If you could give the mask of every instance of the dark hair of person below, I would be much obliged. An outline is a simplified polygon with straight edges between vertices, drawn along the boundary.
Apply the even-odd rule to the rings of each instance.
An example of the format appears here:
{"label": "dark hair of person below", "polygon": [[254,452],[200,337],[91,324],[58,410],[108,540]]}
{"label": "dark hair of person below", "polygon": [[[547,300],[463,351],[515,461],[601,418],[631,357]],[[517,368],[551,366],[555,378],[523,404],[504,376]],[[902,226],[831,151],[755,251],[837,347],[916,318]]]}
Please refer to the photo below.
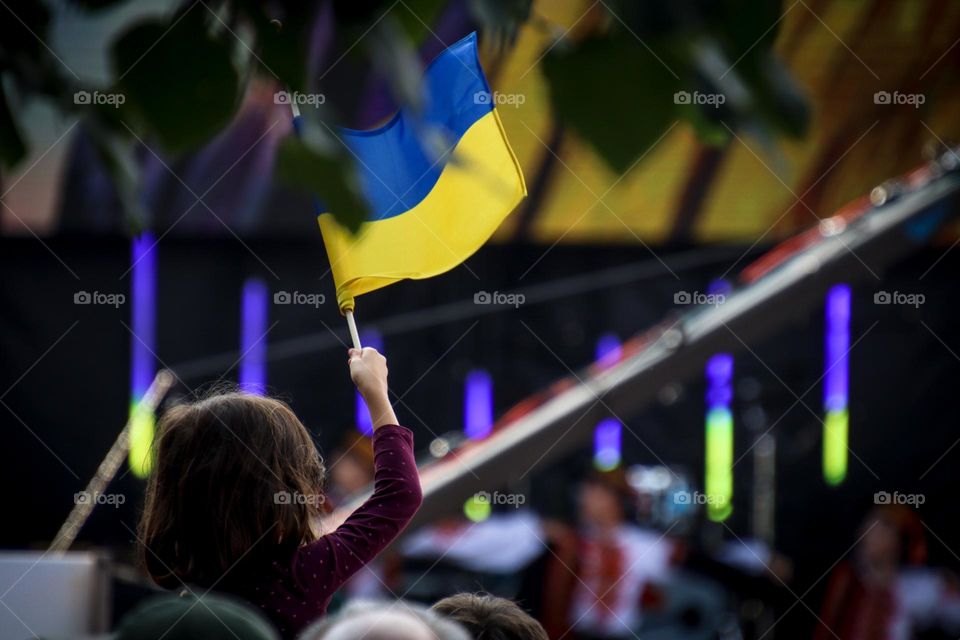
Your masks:
{"label": "dark hair of person below", "polygon": [[469,631],[475,640],[548,640],[548,636],[542,625],[511,600],[483,593],[461,593],[443,599],[433,605],[432,610],[461,624]]}

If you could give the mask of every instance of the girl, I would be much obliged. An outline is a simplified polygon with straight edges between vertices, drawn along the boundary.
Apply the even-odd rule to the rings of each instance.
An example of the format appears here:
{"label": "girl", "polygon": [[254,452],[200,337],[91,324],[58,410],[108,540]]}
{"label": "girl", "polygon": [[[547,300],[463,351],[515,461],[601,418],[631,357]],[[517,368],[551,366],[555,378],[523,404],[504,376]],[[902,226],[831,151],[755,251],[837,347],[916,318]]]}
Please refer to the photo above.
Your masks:
{"label": "girl", "polygon": [[325,612],[331,596],[350,576],[363,569],[409,522],[422,500],[410,431],[398,425],[388,397],[386,359],[373,349],[349,350],[350,375],[367,404],[374,428],[373,442],[375,474],[373,495],[334,531],[321,537],[314,528],[323,502],[322,486],[326,470],[306,429],[286,404],[273,399],[231,392],[170,409],[159,422],[156,469],[149,482],[139,533],[141,561],[157,584],[174,589],[190,584],[235,594],[255,604],[275,623],[284,637],[292,637]]}

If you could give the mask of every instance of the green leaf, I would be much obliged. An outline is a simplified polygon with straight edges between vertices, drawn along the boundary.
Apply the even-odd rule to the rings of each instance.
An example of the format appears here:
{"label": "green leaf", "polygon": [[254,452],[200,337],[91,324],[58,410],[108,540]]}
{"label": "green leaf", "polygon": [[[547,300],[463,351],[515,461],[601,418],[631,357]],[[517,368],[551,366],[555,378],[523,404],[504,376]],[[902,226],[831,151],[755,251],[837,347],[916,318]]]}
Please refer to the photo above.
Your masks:
{"label": "green leaf", "polygon": [[331,212],[337,221],[352,232],[356,233],[367,218],[368,209],[359,184],[353,159],[326,136],[312,126],[309,120],[303,119],[304,130],[300,137],[290,136],[281,143],[278,152],[276,170],[280,178],[286,183],[315,195],[323,202],[327,211]]}
{"label": "green leaf", "polygon": [[491,36],[494,42],[501,46],[508,44],[512,45],[516,40],[520,27],[527,22],[530,16],[532,5],[532,0],[469,0],[468,6],[474,19],[481,27],[485,35]]}
{"label": "green leaf", "polygon": [[42,43],[47,41],[47,27],[50,19],[49,12],[43,3],[36,1],[32,2],[14,2],[12,8],[7,4],[0,5],[0,69],[5,65],[7,56],[25,56],[35,59],[48,54]]}
{"label": "green leaf", "polygon": [[710,18],[709,29],[712,33],[723,39],[727,45],[732,60],[738,60],[741,56],[759,54],[767,52],[772,48],[782,22],[782,0],[723,0],[709,5]]}
{"label": "green leaf", "polygon": [[149,224],[148,213],[141,200],[141,163],[136,160],[135,146],[131,145],[124,134],[116,129],[108,118],[110,111],[97,109],[89,113],[84,125],[100,155],[103,167],[110,177],[111,182],[115,189],[125,217],[131,229],[135,232],[145,229]]}
{"label": "green leaf", "polygon": [[339,0],[332,0],[332,4],[337,23],[341,26],[349,28],[373,23],[392,7],[398,3],[394,0]]}
{"label": "green leaf", "polygon": [[[601,6],[610,15],[609,22],[614,29],[623,29],[645,40],[651,38],[675,38],[681,30],[689,30],[701,19],[696,1],[684,0],[677,2],[664,2],[657,0],[605,0]],[[707,0],[712,3],[716,0]]]}
{"label": "green leaf", "polygon": [[556,45],[543,60],[543,70],[550,88],[551,101],[561,119],[592,145],[614,170],[623,172],[662,135],[674,118],[674,95],[680,88],[680,82],[664,64],[628,34],[618,34],[610,36],[590,38],[569,49]]}
{"label": "green leaf", "polygon": [[266,73],[276,77],[285,90],[303,92],[307,90],[308,47],[309,31],[314,19],[314,13],[311,9],[309,3],[288,3],[287,8],[290,12],[283,16],[282,24],[270,19],[259,2],[250,2],[247,7],[247,12],[254,25],[258,46],[257,60]]}
{"label": "green leaf", "polygon": [[393,9],[393,14],[413,46],[418,46],[428,37],[433,37],[432,30],[442,11],[447,4],[447,0],[405,0],[405,2],[398,5]]}
{"label": "green leaf", "polygon": [[350,47],[372,28],[386,18],[396,21],[412,45],[417,47],[428,37],[433,37],[432,30],[442,11],[447,5],[449,0],[405,0],[401,3],[394,0],[334,0],[333,5],[338,25],[342,31],[342,45]]}
{"label": "green leaf", "polygon": [[229,46],[209,37],[203,22],[203,7],[193,6],[181,21],[172,26],[162,21],[143,22],[129,29],[113,45],[112,54],[119,90],[125,96],[124,115],[135,119],[147,133],[155,134],[163,147],[169,152],[178,153],[196,148],[219,132],[230,122],[239,105],[240,85]]}
{"label": "green leaf", "polygon": [[88,11],[95,12],[106,9],[125,1],[126,0],[69,0],[69,3]]}
{"label": "green leaf", "polygon": [[810,107],[804,94],[780,60],[773,52],[766,52],[762,55],[747,57],[742,69],[738,69],[751,88],[760,115],[775,129],[782,133],[795,138],[799,138],[805,135],[810,125]]}
{"label": "green leaf", "polygon": [[713,107],[696,105],[683,105],[678,111],[683,118],[689,123],[698,139],[705,144],[714,147],[721,147],[729,143],[732,138],[730,131],[724,126],[715,113]]}
{"label": "green leaf", "polygon": [[10,169],[20,162],[26,156],[26,147],[18,126],[10,109],[4,89],[2,78],[0,78],[0,162],[5,168]]}
{"label": "green leaf", "polygon": [[419,114],[424,106],[423,81],[423,68],[415,49],[395,20],[387,17],[375,26],[366,39],[366,47],[371,61],[386,80],[396,103],[412,109]]}

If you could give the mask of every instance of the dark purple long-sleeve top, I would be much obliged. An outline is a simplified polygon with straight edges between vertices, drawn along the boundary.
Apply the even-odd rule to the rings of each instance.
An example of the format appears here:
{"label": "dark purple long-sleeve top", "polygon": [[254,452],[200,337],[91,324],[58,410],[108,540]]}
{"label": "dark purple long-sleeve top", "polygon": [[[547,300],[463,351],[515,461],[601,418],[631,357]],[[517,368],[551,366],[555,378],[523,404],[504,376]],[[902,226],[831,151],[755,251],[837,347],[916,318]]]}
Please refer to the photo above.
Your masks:
{"label": "dark purple long-sleeve top", "polygon": [[271,561],[259,563],[255,571],[239,571],[234,580],[226,579],[220,589],[240,596],[256,605],[277,627],[284,638],[293,638],[306,626],[324,614],[334,592],[354,574],[361,570],[404,529],[421,504],[422,494],[413,451],[413,435],[408,429],[395,425],[385,425],[376,429],[373,439],[375,473],[373,494],[334,531],[309,544],[279,555]]}

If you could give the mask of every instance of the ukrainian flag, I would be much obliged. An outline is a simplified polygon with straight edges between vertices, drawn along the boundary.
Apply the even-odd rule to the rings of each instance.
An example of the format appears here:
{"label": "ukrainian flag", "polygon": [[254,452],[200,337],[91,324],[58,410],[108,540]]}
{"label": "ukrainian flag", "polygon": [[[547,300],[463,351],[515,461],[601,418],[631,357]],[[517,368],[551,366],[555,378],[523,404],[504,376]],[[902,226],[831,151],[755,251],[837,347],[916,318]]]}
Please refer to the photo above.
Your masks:
{"label": "ukrainian flag", "polygon": [[[328,211],[317,212],[337,291],[338,305],[343,312],[353,310],[355,297],[404,279],[421,279],[435,276],[458,265],[479,249],[526,194],[522,171],[510,147],[494,104],[495,100],[479,62],[475,32],[440,53],[425,71],[425,106],[419,114],[403,107],[390,121],[375,130],[341,130],[341,138],[354,155],[370,213],[357,235],[341,226]],[[445,134],[444,154],[433,155],[421,145],[423,132],[439,131]]]}

